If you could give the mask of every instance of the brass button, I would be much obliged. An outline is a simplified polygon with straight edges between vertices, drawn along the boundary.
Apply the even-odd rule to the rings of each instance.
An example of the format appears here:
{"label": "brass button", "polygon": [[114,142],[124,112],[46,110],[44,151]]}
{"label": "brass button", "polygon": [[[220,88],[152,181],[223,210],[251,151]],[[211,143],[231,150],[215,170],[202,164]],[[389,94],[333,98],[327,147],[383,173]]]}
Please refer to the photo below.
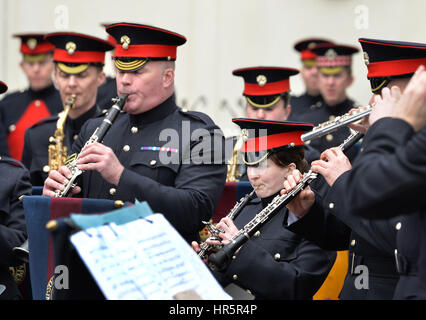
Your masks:
{"label": "brass button", "polygon": [[277,253],[274,255],[274,259],[277,261],[281,260],[280,259],[280,255],[281,254]]}
{"label": "brass button", "polygon": [[309,140],[305,142],[305,145],[309,145],[311,142],[311,140]]}
{"label": "brass button", "polygon": [[400,230],[402,225],[402,223],[400,222],[398,222],[395,227],[397,229],[395,230]]}
{"label": "brass button", "polygon": [[109,191],[110,195],[115,195],[116,193],[116,189],[115,188],[111,188]]}
{"label": "brass button", "polygon": [[125,145],[124,147],[123,145],[123,151],[128,152],[130,150],[130,146],[129,145]]}
{"label": "brass button", "polygon": [[153,166],[158,162],[155,160],[151,160],[150,165]]}
{"label": "brass button", "polygon": [[41,101],[37,100],[35,102],[35,106],[38,107],[39,107],[41,103],[39,102]]}
{"label": "brass button", "polygon": [[234,256],[233,254],[232,259],[235,260],[236,258],[235,254]]}
{"label": "brass button", "polygon": [[253,235],[256,237],[259,237],[260,235],[260,231],[255,231],[257,232]]}
{"label": "brass button", "polygon": [[334,137],[333,136],[332,134],[327,134],[326,137],[327,142],[328,141],[332,141]]}
{"label": "brass button", "polygon": [[237,280],[238,278],[239,277],[235,274],[232,276],[233,280]]}
{"label": "brass button", "polygon": [[294,147],[297,145],[293,142],[291,142],[290,145],[290,147]]}
{"label": "brass button", "polygon": [[43,166],[43,172],[48,173],[50,171],[50,167],[48,165],[44,165],[46,166]]}
{"label": "brass button", "polygon": [[136,134],[138,132],[138,128],[136,127],[132,127],[131,129],[131,133]]}
{"label": "brass button", "polygon": [[73,136],[73,138],[75,141],[78,137],[78,134],[77,134]]}
{"label": "brass button", "polygon": [[13,124],[9,126],[9,132],[12,132],[16,130],[16,126]]}
{"label": "brass button", "polygon": [[252,292],[248,289],[247,288],[246,292],[251,295],[252,295]]}
{"label": "brass button", "polygon": [[329,203],[329,207],[330,209],[334,209],[334,203],[330,202],[332,203]]}
{"label": "brass button", "polygon": [[181,112],[187,112],[189,110],[185,108],[180,109],[183,111]]}
{"label": "brass button", "polygon": [[357,240],[353,239],[350,244],[351,244],[352,247],[355,246],[356,242],[356,241]]}

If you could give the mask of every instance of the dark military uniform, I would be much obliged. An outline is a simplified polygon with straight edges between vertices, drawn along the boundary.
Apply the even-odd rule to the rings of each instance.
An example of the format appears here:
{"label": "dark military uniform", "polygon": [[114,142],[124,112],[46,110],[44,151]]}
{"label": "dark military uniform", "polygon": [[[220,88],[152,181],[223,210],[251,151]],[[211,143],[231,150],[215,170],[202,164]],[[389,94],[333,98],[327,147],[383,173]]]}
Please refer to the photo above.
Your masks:
{"label": "dark military uniform", "polygon": [[[330,191],[330,199],[339,198],[344,190],[345,197],[341,199],[342,205],[349,214],[361,216],[370,219],[388,219],[392,217],[401,216],[395,227],[398,231],[396,247],[394,251],[395,263],[400,276],[395,292],[394,299],[426,299],[426,260],[425,256],[426,226],[426,201],[424,195],[426,176],[426,127],[416,133],[409,124],[399,119],[384,118],[377,121],[370,127],[364,139],[360,153],[351,170],[341,175],[336,181]],[[377,94],[395,78],[410,78],[420,65],[424,64],[426,44],[372,39],[359,39],[364,52],[364,60],[368,69],[367,77],[370,81],[372,91]]]}
{"label": "dark military uniform", "polygon": [[309,112],[321,108],[323,103],[322,95],[313,96],[307,93],[305,93],[299,96],[291,96],[290,103],[292,109],[288,119],[290,121],[304,121],[304,115]]}
{"label": "dark military uniform", "polygon": [[424,194],[426,177],[425,156],[426,129],[424,128],[416,134],[412,128],[402,120],[386,118],[378,121],[370,127],[364,139],[363,150],[354,165],[351,171],[346,172],[337,179],[330,192],[330,199],[339,197],[339,190],[345,190],[345,200],[344,207],[354,215],[359,215],[371,219],[377,218],[386,219],[403,214],[407,214],[396,221],[395,227],[398,231],[396,249],[394,247],[394,257],[401,277],[395,293],[395,299],[404,299],[415,298],[426,299],[425,287],[426,279],[419,276],[426,266],[421,264],[423,252],[422,247],[424,241],[426,204]]}
{"label": "dark military uniform", "polygon": [[[288,209],[284,208],[262,227],[258,233],[244,244],[234,256],[229,265],[224,271],[213,270],[213,274],[223,286],[234,283],[251,293],[258,299],[280,299],[284,300],[303,299],[311,299],[323,283],[334,262],[335,253],[329,253],[298,235],[282,227],[282,221],[288,214]],[[235,224],[238,229],[242,228],[273,199],[275,195],[264,199],[252,199],[235,219]]]}
{"label": "dark military uniform", "polygon": [[21,160],[22,153],[24,142],[24,138],[25,130],[37,121],[54,114],[60,112],[63,108],[59,93],[53,85],[39,91],[28,89],[23,92],[18,92],[12,93],[4,97],[0,102],[0,117],[3,122],[3,126],[8,130],[8,143],[11,156],[17,160]]}
{"label": "dark military uniform", "polygon": [[0,195],[0,285],[0,299],[20,299],[21,295],[9,269],[10,266],[16,266],[23,263],[16,259],[12,251],[13,248],[19,246],[25,241],[27,236],[25,222],[24,210],[19,197],[23,195],[31,195],[31,185],[29,181],[29,174],[22,164],[13,159],[1,156],[0,159],[0,186],[1,190]]}
{"label": "dark military uniform", "polygon": [[[162,213],[187,241],[198,239],[198,231],[204,228],[200,221],[208,221],[211,217],[223,191],[226,175],[226,167],[223,159],[224,139],[221,131],[206,114],[195,112],[185,112],[176,105],[173,96],[151,110],[138,115],[120,114],[105,136],[103,144],[111,148],[125,168],[121,176],[118,187],[106,182],[97,171],[84,172],[80,185],[82,189],[81,197],[112,199],[134,202],[135,200],[147,201],[154,212]],[[74,152],[79,152],[103,119],[98,118],[87,121],[73,147]],[[215,164],[196,164],[202,159],[196,158],[200,153],[205,161],[216,161]],[[201,132],[204,143],[197,137]],[[216,136],[215,146],[211,145],[214,136]]]}
{"label": "dark military uniform", "polygon": [[109,109],[113,104],[112,99],[117,97],[116,79],[112,77],[106,77],[106,79],[104,83],[98,88],[96,104],[100,106],[101,109]]}
{"label": "dark military uniform", "polygon": [[[50,146],[49,138],[54,135],[58,118],[58,114],[45,119],[41,120],[27,130],[25,136],[25,141],[22,162],[30,170],[31,182],[33,186],[42,186],[49,173],[48,147]],[[68,151],[68,156],[72,145],[78,136],[81,128],[88,119],[104,114],[97,105],[96,105],[76,119],[67,118],[63,129],[65,137],[63,142]]]}
{"label": "dark military uniform", "polygon": [[[343,205],[345,195],[341,193],[334,198],[332,202],[328,202],[328,209],[324,208],[324,203],[317,194],[315,204],[308,214],[288,227],[291,231],[295,232],[316,243],[326,250],[349,250],[348,270],[342,290],[340,294],[340,299],[347,300],[353,300],[392,299],[398,279],[398,275],[393,257],[393,250],[395,245],[399,218],[388,220],[371,221],[350,214]],[[364,274],[369,283],[364,282],[365,287],[357,287],[357,277],[362,276],[358,266],[365,266],[369,272]],[[319,178],[313,182],[311,188],[317,193],[317,189],[322,183],[323,179]],[[320,190],[320,194],[325,192]]]}

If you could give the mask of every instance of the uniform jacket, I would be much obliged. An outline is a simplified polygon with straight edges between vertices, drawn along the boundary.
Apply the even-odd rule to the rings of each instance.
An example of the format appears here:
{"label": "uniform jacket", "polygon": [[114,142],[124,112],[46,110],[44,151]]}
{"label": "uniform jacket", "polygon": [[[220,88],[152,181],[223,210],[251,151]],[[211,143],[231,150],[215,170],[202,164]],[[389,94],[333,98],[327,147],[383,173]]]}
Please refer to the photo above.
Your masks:
{"label": "uniform jacket", "polygon": [[12,250],[13,248],[21,245],[27,238],[24,211],[22,203],[19,199],[20,195],[31,195],[31,185],[29,181],[29,174],[22,164],[13,159],[2,156],[0,160],[0,186],[1,190],[0,195],[0,285],[0,291],[5,290],[0,295],[0,299],[17,299],[22,297],[8,267],[17,266],[22,263],[14,257]]}
{"label": "uniform jacket", "polygon": [[[396,244],[397,226],[402,217],[396,217],[390,220],[370,220],[354,215],[343,206],[346,198],[345,189],[340,189],[332,195],[322,189],[316,196],[316,202],[307,215],[292,224],[288,228],[314,242],[328,250],[349,250],[348,270],[340,296],[343,300],[374,299],[392,299],[398,279],[393,253]],[[358,289],[355,285],[356,278],[361,274],[356,271],[359,265],[367,266],[368,270],[368,289]],[[325,181],[321,178],[312,187],[315,193],[318,185]],[[326,201],[322,199],[321,195],[326,197]]]}
{"label": "uniform jacket", "polygon": [[[331,268],[336,254],[327,252],[298,235],[282,227],[283,221],[288,212],[285,207],[261,228],[259,233],[246,242],[235,255],[228,266],[224,271],[213,270],[214,274],[223,287],[232,282],[247,290],[258,299],[281,299],[285,300],[302,299],[311,299],[322,284]],[[266,199],[252,199],[235,219],[235,224],[240,230],[274,198],[270,197]]]}
{"label": "uniform jacket", "polygon": [[[82,188],[82,197],[114,199],[125,201],[147,201],[154,212],[162,213],[186,240],[198,240],[198,232],[203,228],[202,221],[208,221],[211,217],[223,191],[226,177],[226,166],[224,162],[224,138],[222,132],[207,115],[197,112],[188,112],[177,107],[173,96],[153,109],[138,115],[120,114],[104,137],[103,144],[111,148],[125,168],[121,176],[118,186],[107,183],[97,171],[84,172],[80,184]],[[86,122],[73,146],[74,151],[78,153],[104,118],[96,118]]]}
{"label": "uniform jacket", "polygon": [[299,96],[291,96],[290,103],[292,108],[291,113],[288,120],[295,121],[302,121],[303,115],[310,111],[318,109],[322,107],[323,101],[321,95],[313,96],[305,92],[305,93]]}
{"label": "uniform jacket", "polygon": [[335,194],[337,189],[345,189],[346,196],[343,205],[351,214],[372,219],[387,219],[403,215],[397,226],[397,242],[394,253],[401,274],[395,294],[395,298],[400,299],[417,298],[426,299],[426,266],[424,245],[426,230],[425,216],[426,210],[425,192],[426,188],[426,128],[421,129],[417,134],[408,123],[398,119],[384,118],[373,124],[369,129],[364,139],[360,156],[355,162],[352,169],[339,177],[331,189],[330,195]]}
{"label": "uniform jacket", "polygon": [[112,98],[118,97],[117,96],[116,79],[111,77],[106,77],[106,79],[104,83],[98,87],[96,104],[101,108],[101,110],[105,109],[109,109],[113,104]]}
{"label": "uniform jacket", "polygon": [[12,157],[21,161],[24,139],[25,130],[39,120],[62,111],[63,107],[59,93],[53,85],[39,91],[28,89],[22,92],[16,92],[6,95],[0,102],[0,117],[6,130],[7,129],[9,150]]}
{"label": "uniform jacket", "polygon": [[[54,135],[58,118],[58,114],[39,121],[28,129],[25,134],[25,138],[24,149],[22,159],[22,163],[30,170],[31,181],[33,186],[42,186],[49,173],[49,169],[48,148],[50,144],[49,138]],[[74,119],[67,118],[64,127],[64,144],[67,148],[69,156],[69,152],[73,143],[77,138],[82,126],[88,119],[99,116],[104,114],[96,104],[89,110],[78,118]]]}

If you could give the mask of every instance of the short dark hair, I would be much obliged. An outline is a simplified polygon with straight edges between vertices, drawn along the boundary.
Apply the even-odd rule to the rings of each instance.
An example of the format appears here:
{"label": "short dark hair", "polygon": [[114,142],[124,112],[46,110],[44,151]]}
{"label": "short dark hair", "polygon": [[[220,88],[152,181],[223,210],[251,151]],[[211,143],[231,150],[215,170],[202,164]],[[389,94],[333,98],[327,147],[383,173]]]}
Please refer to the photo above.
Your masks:
{"label": "short dark hair", "polygon": [[282,148],[272,152],[269,158],[277,165],[281,167],[285,167],[290,164],[295,163],[297,169],[302,173],[307,172],[309,167],[308,163],[305,159],[305,151],[303,146],[299,147],[287,148]]}

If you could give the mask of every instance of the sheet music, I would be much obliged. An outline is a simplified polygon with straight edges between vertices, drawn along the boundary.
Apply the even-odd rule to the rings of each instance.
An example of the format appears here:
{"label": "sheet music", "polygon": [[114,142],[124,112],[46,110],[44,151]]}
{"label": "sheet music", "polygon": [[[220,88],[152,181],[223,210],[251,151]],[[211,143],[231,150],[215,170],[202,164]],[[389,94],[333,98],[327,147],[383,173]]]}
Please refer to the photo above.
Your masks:
{"label": "sheet music", "polygon": [[193,250],[161,214],[154,214],[145,219],[139,219],[126,224],[118,225],[114,223],[81,231],[71,236],[71,241],[107,299],[118,300],[151,299],[159,300],[164,299],[172,300],[175,294],[187,290],[195,290],[202,299],[232,299],[229,295],[223,290],[205,265]]}

